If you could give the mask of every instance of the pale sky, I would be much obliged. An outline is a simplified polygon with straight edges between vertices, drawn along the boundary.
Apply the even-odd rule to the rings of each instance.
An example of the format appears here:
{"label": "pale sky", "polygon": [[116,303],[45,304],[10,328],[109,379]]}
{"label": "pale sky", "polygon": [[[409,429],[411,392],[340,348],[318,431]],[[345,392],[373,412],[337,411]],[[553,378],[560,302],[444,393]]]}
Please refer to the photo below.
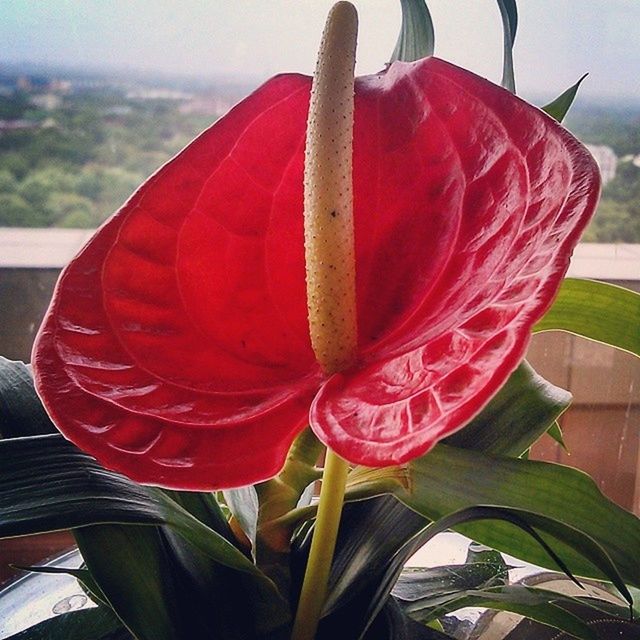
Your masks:
{"label": "pale sky", "polygon": [[[331,0],[0,0],[0,70],[3,62],[25,62],[82,67],[193,74],[206,76],[262,79],[284,70],[311,73],[323,23]],[[640,97],[640,0],[519,0],[520,21],[516,51],[516,80],[522,92],[558,94],[585,72],[592,74],[584,86],[584,94]],[[502,38],[499,14],[495,0],[429,0],[436,31],[436,54],[494,80],[500,79]],[[400,25],[400,0],[355,0],[360,17],[358,73],[380,70],[392,51]]]}

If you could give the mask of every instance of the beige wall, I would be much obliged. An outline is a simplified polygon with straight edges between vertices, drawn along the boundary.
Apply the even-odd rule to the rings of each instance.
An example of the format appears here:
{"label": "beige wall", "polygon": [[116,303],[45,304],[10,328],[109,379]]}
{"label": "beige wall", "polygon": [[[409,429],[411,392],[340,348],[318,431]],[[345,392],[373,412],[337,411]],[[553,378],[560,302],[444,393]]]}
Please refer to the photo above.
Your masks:
{"label": "beige wall", "polygon": [[59,271],[58,269],[34,269],[9,268],[0,270],[0,354],[10,359],[29,361],[31,347],[40,323],[48,306]]}

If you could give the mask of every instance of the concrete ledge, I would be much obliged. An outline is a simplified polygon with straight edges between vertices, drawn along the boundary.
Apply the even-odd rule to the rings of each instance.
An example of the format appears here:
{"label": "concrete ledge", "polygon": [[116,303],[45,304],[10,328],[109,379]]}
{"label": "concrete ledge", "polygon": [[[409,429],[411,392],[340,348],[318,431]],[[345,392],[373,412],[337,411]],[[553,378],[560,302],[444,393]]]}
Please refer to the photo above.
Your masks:
{"label": "concrete ledge", "polygon": [[35,269],[62,268],[71,260],[85,243],[93,235],[94,230],[77,229],[37,228],[6,228],[0,227],[0,268],[31,268]]}
{"label": "concrete ledge", "polygon": [[[0,228],[0,268],[62,268],[72,259],[94,232],[93,230],[47,228],[43,229],[21,228]],[[582,243],[576,248],[568,274],[573,277],[584,278],[595,278],[610,281],[640,281],[640,244],[602,244]]]}

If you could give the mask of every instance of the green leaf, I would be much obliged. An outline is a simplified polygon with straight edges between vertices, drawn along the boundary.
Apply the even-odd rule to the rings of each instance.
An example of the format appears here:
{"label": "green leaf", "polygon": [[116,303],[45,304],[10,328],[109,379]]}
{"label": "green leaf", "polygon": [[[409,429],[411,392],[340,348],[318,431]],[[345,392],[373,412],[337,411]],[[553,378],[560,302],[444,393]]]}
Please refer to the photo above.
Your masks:
{"label": "green leaf", "polygon": [[[435,520],[453,512],[476,505],[491,505],[528,512],[558,523],[592,540],[605,551],[626,582],[637,586],[640,582],[640,556],[634,551],[640,548],[640,519],[620,508],[603,496],[589,476],[571,468],[543,462],[498,457],[439,444],[428,454],[411,462],[409,468],[413,482],[411,490],[397,493],[399,499],[426,517]],[[550,566],[548,555],[529,537],[505,522],[477,523],[460,528],[466,535],[489,546],[540,566]],[[544,530],[564,541],[553,545],[557,553],[575,574],[600,578],[607,576],[592,563],[600,561],[593,556],[587,561],[582,555],[584,547],[576,546],[579,537],[545,526]]]}
{"label": "green leaf", "polygon": [[556,419],[552,424],[547,431],[547,434],[566,451],[568,451],[567,447],[564,441],[563,434],[562,430],[558,421]]}
{"label": "green leaf", "polygon": [[451,601],[448,606],[440,607],[437,613],[430,614],[440,616],[464,607],[485,607],[493,609],[512,612],[565,632],[582,640],[598,640],[599,636],[584,622],[578,617],[557,604],[558,601],[569,601],[573,600],[550,592],[541,592],[518,585],[513,585],[502,588],[498,591],[470,591],[462,595],[459,599]]}
{"label": "green leaf", "polygon": [[475,564],[479,563],[493,566],[496,574],[505,577],[499,582],[504,584],[507,576],[509,568],[505,562],[501,554],[497,551],[479,543],[473,541],[468,545],[467,555],[465,559],[465,564]]}
{"label": "green leaf", "polygon": [[283,610],[276,602],[265,602],[255,590],[252,577],[216,563],[184,541],[181,537],[166,527],[162,529],[168,549],[173,559],[173,569],[181,591],[180,606],[181,613],[193,621],[200,628],[208,632],[201,637],[219,637],[228,640],[244,640],[272,630],[287,623],[289,619],[288,609]]}
{"label": "green leaf", "polygon": [[159,529],[155,527],[137,527],[117,525],[102,525],[75,530],[74,535],[84,560],[93,577],[99,585],[108,602],[123,623],[138,640],[188,640],[194,636],[194,629],[181,613],[178,598],[179,593],[169,558],[163,545]]}
{"label": "green leaf", "polygon": [[436,606],[442,602],[446,602],[452,597],[459,597],[462,592],[478,589],[487,588],[498,585],[503,585],[507,570],[486,562],[472,562],[460,565],[448,565],[430,568],[405,568],[402,572],[392,590],[392,595],[398,599],[406,603],[405,610],[411,612],[415,608],[424,609]]}
{"label": "green leaf", "polygon": [[618,570],[603,547],[589,535],[574,527],[569,526],[561,520],[542,514],[522,509],[498,507],[491,507],[473,507],[468,511],[473,512],[473,518],[482,519],[490,519],[496,516],[500,519],[514,524],[537,540],[563,571],[567,575],[579,585],[562,558],[557,556],[544,537],[539,535],[538,530],[545,532],[554,538],[567,544],[574,550],[586,558],[611,581],[631,605],[632,598]]}
{"label": "green leaf", "polygon": [[[497,592],[489,591],[490,604],[483,600],[479,602],[467,600],[468,593],[462,592],[458,595],[454,592],[440,598],[440,602],[430,594],[429,589],[431,585],[427,584],[422,594],[416,594],[415,584],[410,604],[405,604],[405,610],[414,613],[422,611],[422,615],[417,617],[422,621],[428,621],[449,611],[468,606],[489,606],[516,612],[549,625],[565,630],[584,640],[597,640],[593,632],[576,617],[551,603],[549,596],[545,597],[532,593],[525,589],[515,598],[511,595],[502,595],[504,588],[498,588]],[[541,528],[551,528],[554,534],[567,528],[560,523],[519,510],[496,507],[475,506],[466,508],[443,517],[429,526],[427,530],[429,539],[438,533],[463,523],[477,519],[505,519],[523,529],[546,547],[546,544],[532,528],[531,524]],[[593,545],[580,534],[576,541],[577,546],[587,548],[591,557],[598,556],[596,562],[611,565],[607,557],[597,551],[597,545]],[[630,599],[630,595],[613,567],[614,579],[626,597]],[[471,591],[473,595],[478,595],[478,591]],[[481,599],[486,594],[480,591]]]}
{"label": "green leaf", "polygon": [[[406,615],[393,597],[389,597],[367,633],[361,640],[456,640],[441,631],[419,624]],[[347,638],[347,635],[333,635],[333,638]],[[321,636],[317,640],[328,640],[330,636],[325,637]]]}
{"label": "green leaf", "polygon": [[231,543],[235,543],[235,538],[230,528],[226,517],[217,501],[212,493],[189,491],[175,491],[166,489],[162,492],[202,523],[219,534]]}
{"label": "green leaf", "polygon": [[[69,528],[77,529],[84,542],[78,546],[94,558],[93,563],[97,568],[103,526],[116,531],[123,546],[128,538],[132,545],[139,539],[149,538],[150,549],[157,545],[158,529],[152,526],[117,527],[116,524],[143,525],[163,524],[168,526],[185,541],[211,560],[246,575],[245,589],[252,594],[252,605],[270,613],[264,616],[265,624],[281,624],[290,617],[287,604],[269,579],[239,550],[225,537],[229,532],[222,525],[211,504],[205,505],[201,498],[184,496],[138,485],[117,473],[104,469],[92,458],[58,435],[0,440],[0,537],[23,535]],[[222,530],[222,534],[207,526],[178,503],[177,498]],[[95,574],[89,560],[84,558],[101,588],[105,585]],[[90,542],[96,538],[98,548],[92,551]],[[135,552],[123,550],[126,564],[126,556]]]}
{"label": "green leaf", "polygon": [[541,109],[560,123],[563,121],[573,102],[580,86],[588,74],[586,72],[576,83],[551,102],[541,108]]}
{"label": "green leaf", "polygon": [[118,474],[101,468],[95,460],[77,449],[60,435],[49,435],[0,440],[0,538],[33,534],[99,523],[126,523],[151,524],[164,522],[167,518],[161,505],[151,492]]}
{"label": "green leaf", "polygon": [[[272,582],[239,550],[221,535],[215,532],[185,510],[169,503],[169,498],[164,498],[164,502],[166,523],[198,550],[213,560],[235,570],[250,574],[259,580],[264,587],[266,597],[276,596],[277,592]],[[165,496],[161,495],[161,500]]]}
{"label": "green leaf", "polygon": [[102,468],[92,457],[82,452],[59,435],[0,440],[0,537],[18,536],[98,524],[122,523],[133,524],[167,524],[172,526],[178,533],[212,559],[234,569],[261,577],[265,577],[238,549],[222,536],[205,525],[161,491],[136,484],[119,474]]}
{"label": "green leaf", "polygon": [[523,453],[545,432],[570,404],[572,396],[569,392],[553,385],[538,374],[525,360],[511,375],[499,392],[481,412],[465,428],[446,439],[445,443],[461,448],[479,450],[498,455],[517,456]]}
{"label": "green leaf", "polygon": [[[407,550],[407,544],[412,542],[416,533],[425,527],[426,521],[416,513],[405,514],[402,505],[393,497],[387,496],[381,498],[354,503],[345,506],[333,561],[330,583],[330,592],[325,607],[327,613],[345,604],[368,585],[378,589],[381,576],[387,572],[391,566],[401,570],[405,560],[414,552]],[[362,544],[366,532],[367,545]],[[403,516],[401,522],[398,516]]]}
{"label": "green leaf", "polygon": [[122,626],[121,622],[112,611],[103,607],[92,607],[80,611],[58,615],[31,627],[19,633],[10,636],[5,640],[130,640],[131,636]]}
{"label": "green leaf", "polygon": [[56,433],[58,432],[46,413],[35,391],[30,370],[24,363],[7,359],[0,356],[0,437],[9,438]]}
{"label": "green leaf", "polygon": [[241,488],[224,490],[223,493],[225,501],[232,514],[237,520],[248,539],[251,541],[252,547],[255,546],[258,522],[258,514],[259,508],[258,495],[253,485]]}
{"label": "green leaf", "polygon": [[[320,625],[321,637],[331,638],[340,637],[357,639],[369,627],[387,601],[391,589],[406,560],[422,544],[415,537],[428,525],[425,519],[403,505],[394,496],[385,496],[351,503],[344,505],[329,581],[329,593]],[[297,538],[292,550],[291,560],[292,566],[293,593],[299,593],[308,555],[313,529],[309,528],[303,538]]]}
{"label": "green leaf", "polygon": [[513,48],[516,36],[518,20],[517,8],[515,0],[497,0],[503,24],[503,72],[501,85],[512,93],[516,93],[513,57]]}
{"label": "green leaf", "polygon": [[[417,529],[424,522],[413,516],[414,523],[402,510],[400,505],[394,502],[391,496],[345,505],[351,520],[343,518],[338,540],[339,547],[344,554],[342,561],[336,568],[336,561],[340,554],[335,553],[331,576],[338,576],[338,582],[330,581],[330,593],[325,612],[326,616],[321,622],[320,628],[323,637],[331,638],[339,634],[359,639],[369,636],[368,627],[377,619],[401,573],[405,560],[437,534],[456,524],[478,516],[479,511],[476,507],[452,514],[418,530],[410,537],[411,529]],[[371,537],[370,531],[377,531],[378,522],[386,523],[387,519],[390,524],[395,519],[395,530],[386,525],[378,538],[362,545],[363,536]],[[359,537],[359,542],[342,546],[340,537],[346,533],[348,541]],[[369,557],[371,561],[370,571],[363,570],[363,564]],[[394,539],[394,543],[389,546],[388,538]],[[378,548],[386,546],[386,554]],[[402,521],[394,516],[402,514]],[[368,522],[367,517],[372,520],[374,527]],[[389,553],[395,547],[395,552]]]}
{"label": "green leaf", "polygon": [[568,278],[564,280],[554,304],[534,327],[534,332],[554,330],[566,331],[628,352],[640,357],[640,294],[618,286],[596,281]]}
{"label": "green leaf", "polygon": [[391,62],[398,61],[412,62],[433,55],[435,43],[434,29],[430,13],[425,0],[400,0],[402,9],[402,21],[401,30],[395,48],[391,57]]}
{"label": "green leaf", "polygon": [[[604,591],[604,583],[597,589],[590,583],[584,596],[568,595],[565,590],[572,594],[576,589],[574,585],[562,585],[558,591],[521,584],[511,585],[479,586],[446,593],[435,592],[429,579],[422,584],[416,580],[411,586],[407,598],[402,592],[394,593],[404,611],[420,622],[425,623],[464,607],[493,607],[487,602],[490,600],[531,605],[555,603],[571,611],[574,607],[589,608],[593,615],[605,615],[621,619],[629,619],[629,608],[620,600],[618,605],[611,602],[611,594],[607,593],[607,600],[601,600],[596,593]],[[554,584],[563,580],[568,583],[568,578],[559,574],[545,574],[553,577]],[[501,610],[510,610],[504,606],[496,606]]]}
{"label": "green leaf", "polygon": [[[629,611],[622,602],[618,605],[599,599],[592,584],[586,596],[571,596],[559,591],[527,586],[520,584],[495,587],[482,587],[454,593],[444,597],[437,605],[433,606],[435,600],[431,585],[428,580],[423,586],[417,582],[413,584],[410,598],[397,597],[401,608],[418,622],[427,623],[436,617],[440,617],[465,607],[484,607],[517,613],[530,619],[572,633],[578,637],[593,638],[585,624],[596,620],[628,625]],[[528,637],[533,638],[532,627],[527,625]],[[555,574],[554,583],[559,579]]]}
{"label": "green leaf", "polygon": [[[269,580],[233,570],[214,561],[198,547],[186,543],[185,539],[167,527],[163,530],[168,545],[180,570],[182,580],[193,594],[182,606],[185,615],[200,619],[202,627],[208,629],[210,633],[229,640],[242,640],[274,631],[290,622],[289,604],[276,592]],[[236,540],[222,514],[220,507],[210,494],[187,492],[167,492],[192,515],[207,524],[229,541]]]}

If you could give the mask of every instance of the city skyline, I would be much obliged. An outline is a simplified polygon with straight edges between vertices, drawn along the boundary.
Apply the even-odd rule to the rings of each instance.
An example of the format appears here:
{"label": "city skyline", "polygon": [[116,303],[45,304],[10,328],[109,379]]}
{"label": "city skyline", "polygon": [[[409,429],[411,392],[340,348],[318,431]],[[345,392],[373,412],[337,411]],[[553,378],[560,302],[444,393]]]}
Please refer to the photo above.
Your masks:
{"label": "city skyline", "polygon": [[[220,2],[188,0],[178,5],[170,0],[113,0],[109,4],[93,0],[64,0],[37,4],[24,0],[5,0],[0,8],[0,64],[38,64],[109,71],[130,71],[258,81],[285,70],[311,73],[324,19],[332,0],[299,1],[291,0]],[[586,72],[591,73],[581,92],[586,96],[640,98],[637,78],[640,67],[640,3],[630,0],[530,0],[520,2],[520,21],[515,53],[517,86],[523,94],[557,94]],[[431,0],[429,4],[436,28],[436,54],[497,82],[501,76],[502,36],[499,14],[495,0]],[[360,0],[357,4],[361,23],[357,73],[371,73],[383,67],[393,49],[400,23],[399,0]]]}

